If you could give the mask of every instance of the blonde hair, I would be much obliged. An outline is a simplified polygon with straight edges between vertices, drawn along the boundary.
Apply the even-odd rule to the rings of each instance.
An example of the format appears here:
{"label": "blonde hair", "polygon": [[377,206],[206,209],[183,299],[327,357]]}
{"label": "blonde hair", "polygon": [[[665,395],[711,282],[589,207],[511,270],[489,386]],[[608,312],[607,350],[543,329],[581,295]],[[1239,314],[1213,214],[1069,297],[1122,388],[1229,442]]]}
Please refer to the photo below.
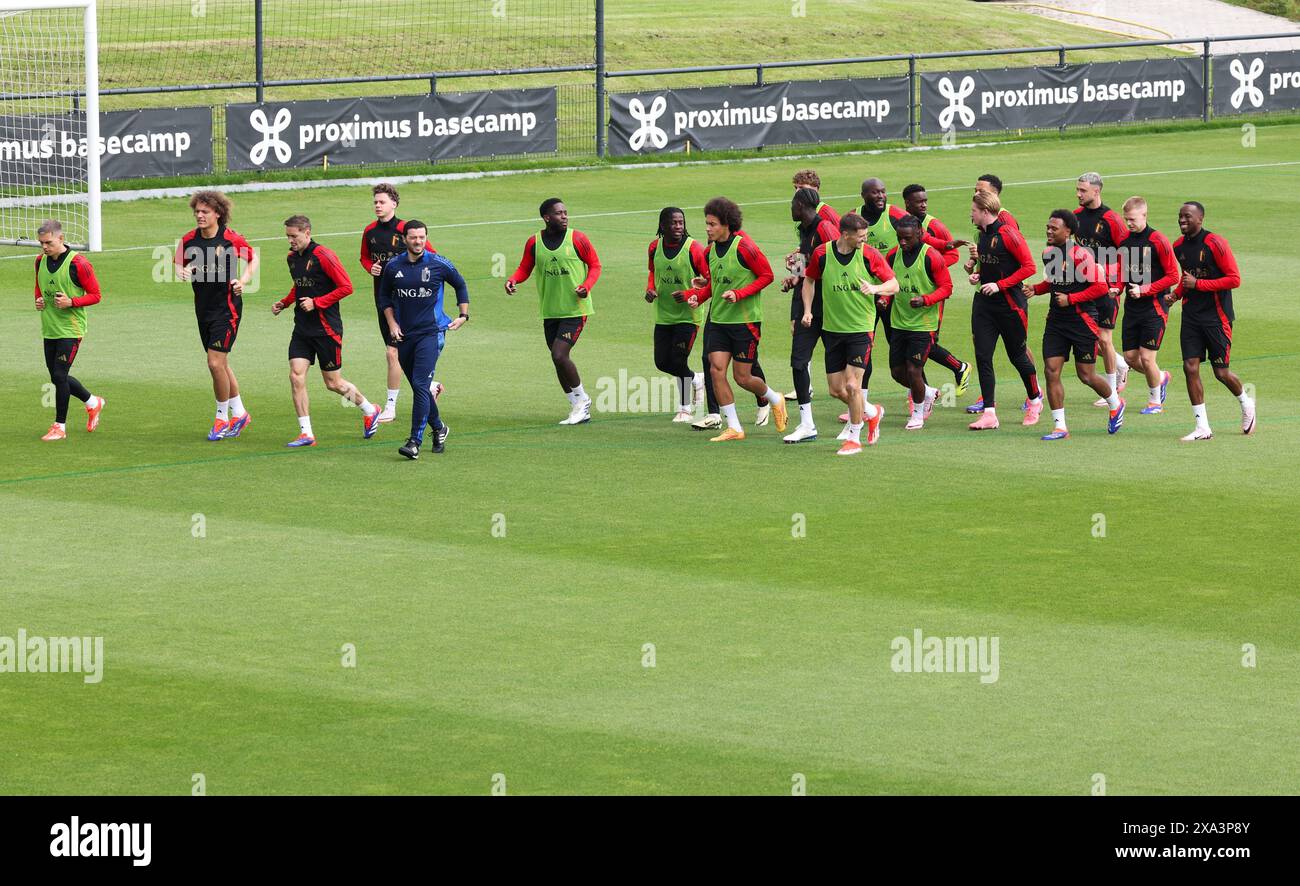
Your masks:
{"label": "blonde hair", "polygon": [[999,214],[1001,210],[1000,198],[997,194],[982,190],[974,193],[972,201],[975,206],[995,216]]}
{"label": "blonde hair", "polygon": [[1138,209],[1145,211],[1147,208],[1147,202],[1142,196],[1133,196],[1124,202],[1122,209],[1125,213],[1131,210]]}

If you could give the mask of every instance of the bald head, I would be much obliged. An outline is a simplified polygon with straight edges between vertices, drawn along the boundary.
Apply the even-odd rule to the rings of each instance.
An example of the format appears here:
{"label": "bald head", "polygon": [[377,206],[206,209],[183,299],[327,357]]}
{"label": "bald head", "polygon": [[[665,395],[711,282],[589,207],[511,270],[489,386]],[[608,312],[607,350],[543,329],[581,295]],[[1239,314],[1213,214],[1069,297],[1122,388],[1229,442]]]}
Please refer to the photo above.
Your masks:
{"label": "bald head", "polygon": [[885,183],[881,179],[873,177],[863,180],[861,194],[864,204],[877,210],[882,210],[886,204],[887,197]]}

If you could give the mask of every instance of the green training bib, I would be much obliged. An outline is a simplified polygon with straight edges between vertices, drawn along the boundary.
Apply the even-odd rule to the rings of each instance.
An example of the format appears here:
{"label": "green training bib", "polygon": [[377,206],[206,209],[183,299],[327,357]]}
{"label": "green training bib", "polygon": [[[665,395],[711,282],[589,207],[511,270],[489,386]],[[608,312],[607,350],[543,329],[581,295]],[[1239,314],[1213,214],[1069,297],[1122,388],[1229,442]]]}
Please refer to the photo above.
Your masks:
{"label": "green training bib", "polygon": [[84,289],[74,283],[71,273],[72,263],[78,254],[69,249],[57,271],[51,273],[48,268],[48,258],[41,256],[38,274],[38,283],[44,298],[45,307],[41,314],[42,334],[44,339],[81,338],[85,336],[87,328],[85,308],[60,309],[54,305],[55,293],[61,292],[75,299],[85,294]]}
{"label": "green training bib", "polygon": [[926,256],[932,247],[924,243],[911,267],[905,265],[901,248],[895,253],[892,268],[901,288],[892,302],[891,323],[895,329],[924,332],[938,331],[939,325],[939,307],[937,303],[928,307],[914,308],[910,306],[910,299],[916,295],[926,296],[939,288],[930,278],[926,270]]}
{"label": "green training bib", "polygon": [[574,291],[586,278],[587,269],[573,245],[573,229],[568,229],[560,245],[554,251],[545,246],[542,231],[537,234],[535,240],[535,268],[540,314],[543,319],[568,318],[595,314],[590,292],[586,299],[577,297]]}
{"label": "green training bib", "polygon": [[658,296],[655,302],[656,324],[699,323],[703,308],[692,309],[687,303],[674,301],[673,292],[691,289],[691,281],[695,274],[690,258],[690,251],[695,241],[688,236],[674,257],[669,260],[664,254],[664,244],[661,240],[654,254],[655,290]]}

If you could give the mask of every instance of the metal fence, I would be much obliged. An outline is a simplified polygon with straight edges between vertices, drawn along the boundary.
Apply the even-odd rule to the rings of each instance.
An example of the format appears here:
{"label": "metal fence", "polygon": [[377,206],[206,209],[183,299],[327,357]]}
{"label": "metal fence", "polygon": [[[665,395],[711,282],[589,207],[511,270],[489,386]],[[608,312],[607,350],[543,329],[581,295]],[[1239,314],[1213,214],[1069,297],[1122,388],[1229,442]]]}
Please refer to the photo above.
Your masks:
{"label": "metal fence", "polygon": [[[640,78],[654,81],[657,89],[703,85],[689,82],[691,75],[729,73],[750,75],[747,84],[760,87],[772,83],[776,75],[820,69],[828,72],[851,67],[865,77],[882,77],[905,72],[910,84],[910,94],[907,141],[915,145],[920,139],[920,79],[926,62],[961,59],[1016,58],[1032,55],[1049,56],[1058,69],[1070,64],[1069,53],[1114,49],[1198,45],[1201,73],[1205,87],[1200,118],[1207,123],[1212,117],[1213,87],[1211,72],[1212,44],[1223,43],[1300,38],[1300,32],[1279,33],[1186,39],[1121,41],[1086,44],[1030,47],[1011,49],[953,51],[807,60],[597,72],[598,81],[619,78]],[[688,81],[683,83],[665,82],[666,78]],[[1029,126],[1016,129],[1042,128]],[[1063,131],[1066,127],[1050,127]]]}

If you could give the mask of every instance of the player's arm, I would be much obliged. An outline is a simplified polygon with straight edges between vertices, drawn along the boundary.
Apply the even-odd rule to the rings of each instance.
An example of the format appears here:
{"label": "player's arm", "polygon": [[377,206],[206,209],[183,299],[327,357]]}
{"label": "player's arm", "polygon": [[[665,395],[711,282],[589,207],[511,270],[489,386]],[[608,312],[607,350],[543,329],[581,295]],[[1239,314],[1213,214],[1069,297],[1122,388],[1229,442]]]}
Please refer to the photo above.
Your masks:
{"label": "player's arm", "polygon": [[746,237],[741,239],[737,246],[738,251],[737,256],[741,264],[756,275],[756,279],[749,284],[733,291],[736,301],[756,295],[774,281],[774,275],[767,258],[752,240]]}
{"label": "player's arm", "polygon": [[40,285],[40,264],[44,256],[37,256],[35,260],[35,267],[36,279],[34,293],[34,304],[36,310],[41,311],[45,308],[43,294]]}
{"label": "player's arm", "polygon": [[1037,271],[1033,256],[1023,236],[1019,230],[1013,228],[1009,229],[1004,226],[1002,232],[1004,245],[1018,264],[1017,270],[1007,277],[996,282],[996,289],[1002,291],[1007,291],[1031,277]]}
{"label": "player's arm", "polygon": [[295,303],[296,299],[296,285],[291,287],[289,293],[284,297],[272,304],[272,315],[279,315],[282,311]]}
{"label": "player's arm", "polygon": [[[1128,239],[1131,233],[1118,214],[1111,209],[1103,217],[1109,228],[1113,245],[1117,248]],[[1105,269],[1108,283],[1118,287],[1120,283],[1121,264],[1119,258],[1114,262],[1108,263]]]}
{"label": "player's arm", "polygon": [[174,255],[173,262],[178,278],[183,281],[188,282],[193,278],[193,271],[187,266],[186,255],[187,244],[190,238],[191,234],[185,234],[178,243]]}
{"label": "player's arm", "polygon": [[392,300],[391,291],[393,278],[391,269],[387,264],[380,275],[380,284],[377,304],[381,311],[389,328],[390,338],[399,342],[402,338],[402,332],[399,324],[395,316],[395,306]]}
{"label": "player's arm", "polygon": [[1148,284],[1139,287],[1139,295],[1145,297],[1158,297],[1169,291],[1177,285],[1179,277],[1179,266],[1170,243],[1166,237],[1159,232],[1155,232],[1152,241],[1157,261],[1164,272],[1160,278]]}
{"label": "player's arm", "polygon": [[1211,279],[1203,278],[1193,278],[1192,289],[1199,291],[1223,291],[1237,289],[1242,285],[1239,269],[1233,253],[1225,240],[1216,234],[1210,234],[1204,240],[1222,273],[1220,277]]}
{"label": "player's arm", "polygon": [[80,308],[99,303],[101,299],[101,289],[91,264],[83,255],[78,254],[73,259],[69,269],[72,282],[85,291],[83,295],[69,299],[68,307]]}
{"label": "player's arm", "polygon": [[654,258],[659,241],[657,237],[656,239],[652,240],[648,248],[648,262],[649,274],[646,287],[645,299],[648,303],[652,303],[657,297],[657,289],[654,274]]}
{"label": "player's arm", "polygon": [[1050,264],[1052,260],[1051,258],[1052,248],[1048,248],[1042,255],[1044,267],[1044,279],[1028,288],[1027,297],[1031,297],[1051,293],[1053,284],[1046,277],[1046,269]]}
{"label": "player's arm", "polygon": [[234,294],[241,295],[244,289],[255,277],[260,266],[260,256],[242,236],[227,229],[227,235],[230,239],[237,259],[242,259],[245,263],[244,269],[237,279],[230,284]]}
{"label": "player's arm", "polygon": [[911,301],[913,307],[931,306],[951,297],[953,290],[953,285],[947,265],[943,259],[942,254],[929,249],[925,254],[926,270],[928,275],[936,287],[934,291],[923,296],[914,296]]}
{"label": "player's arm", "polygon": [[435,260],[443,266],[443,278],[446,283],[450,284],[456,294],[456,302],[459,313],[457,317],[453,318],[448,328],[452,330],[458,329],[469,320],[469,295],[467,282],[463,276],[450,260],[440,256]]}
{"label": "player's arm", "polygon": [[840,235],[839,227],[828,220],[822,218],[818,224],[816,233],[819,245],[828,244],[838,239]]}
{"label": "player's arm", "polygon": [[1095,261],[1091,251],[1075,246],[1072,257],[1075,265],[1077,277],[1089,281],[1089,285],[1084,290],[1068,294],[1065,301],[1069,304],[1074,305],[1098,299],[1107,295],[1110,291],[1106,267]]}
{"label": "player's arm", "polygon": [[382,267],[376,268],[375,265],[378,264],[373,258],[369,248],[368,233],[376,227],[377,222],[371,222],[365,228],[361,236],[360,257],[360,263],[365,274],[376,276],[382,272]]}
{"label": "player's arm", "polygon": [[899,290],[900,286],[894,274],[889,260],[876,249],[869,245],[864,245],[862,249],[865,262],[871,274],[882,283],[877,285],[866,284],[871,291],[864,291],[864,294],[872,295],[889,301]]}
{"label": "player's arm", "polygon": [[[951,233],[942,222],[937,219],[932,219],[929,231],[922,231],[922,240],[940,253],[946,265],[950,267],[960,259],[960,252]],[[954,244],[954,248],[948,249],[949,244]]]}
{"label": "player's arm", "polygon": [[691,263],[696,275],[692,280],[692,288],[674,292],[673,296],[675,301],[687,303],[693,308],[708,300],[712,294],[711,279],[706,248],[697,241],[692,243],[690,255]]}
{"label": "player's arm", "polygon": [[827,257],[827,245],[821,244],[813,252],[806,266],[800,293],[802,308],[801,322],[803,326],[810,327],[813,319],[813,313],[812,308],[815,297],[816,281],[822,278]]}
{"label": "player's arm", "polygon": [[334,289],[312,300],[314,308],[324,309],[330,307],[349,295],[354,291],[350,279],[334,251],[322,246],[317,248],[316,253],[321,262],[321,267],[334,285]]}
{"label": "player's arm", "polygon": [[579,297],[584,297],[591,292],[601,273],[602,269],[599,259],[589,239],[582,232],[574,231],[573,242],[576,252],[587,268],[587,274],[583,282],[574,290]]}
{"label": "player's arm", "polygon": [[528,279],[535,267],[535,253],[536,235],[532,235],[526,242],[520,262],[517,268],[506,281],[505,288],[507,294],[514,294],[519,283]]}
{"label": "player's arm", "polygon": [[[881,308],[888,308],[900,288],[895,278],[895,292],[888,295],[881,295],[877,297],[877,305]],[[890,268],[892,274],[892,268],[893,262],[899,250],[899,247],[894,247],[883,254],[883,263]]]}

